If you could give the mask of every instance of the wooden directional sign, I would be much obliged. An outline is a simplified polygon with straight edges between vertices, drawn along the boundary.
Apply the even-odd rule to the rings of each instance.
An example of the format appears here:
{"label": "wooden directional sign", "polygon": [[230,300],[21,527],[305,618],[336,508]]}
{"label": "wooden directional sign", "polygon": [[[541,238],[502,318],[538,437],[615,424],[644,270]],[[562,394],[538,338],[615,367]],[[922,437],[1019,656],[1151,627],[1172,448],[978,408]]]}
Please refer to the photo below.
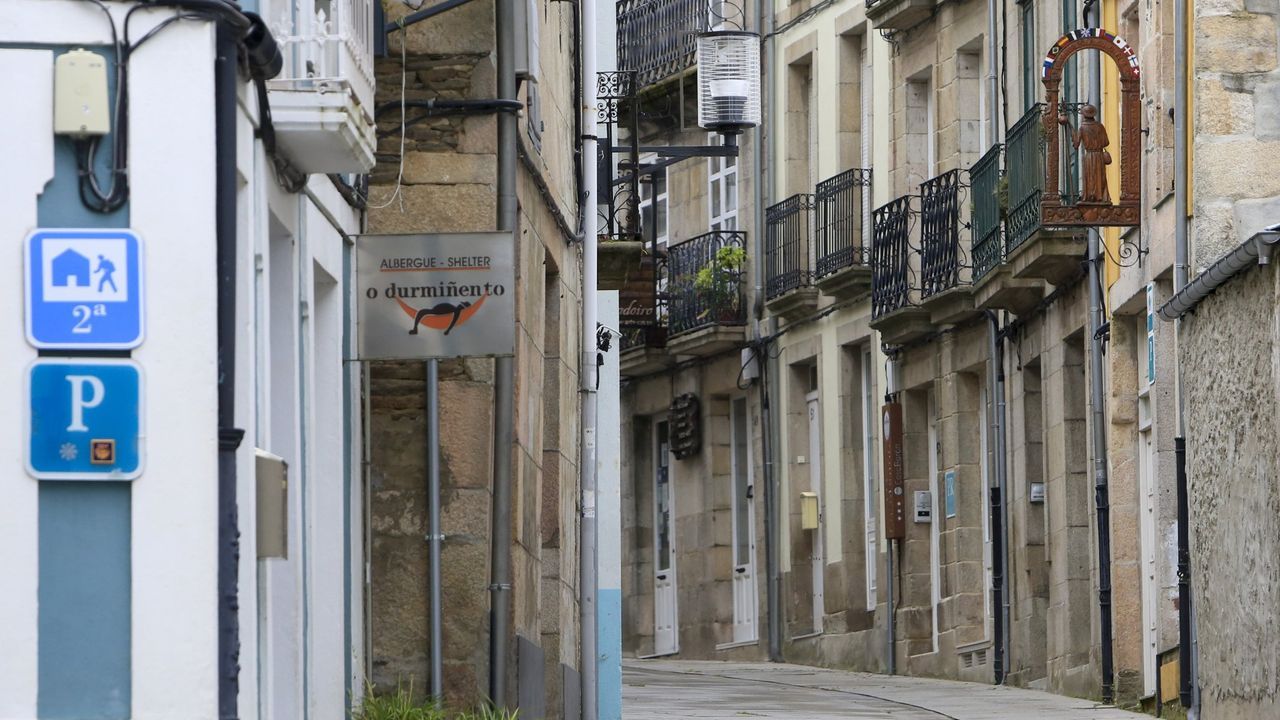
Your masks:
{"label": "wooden directional sign", "polygon": [[902,408],[900,403],[894,402],[885,404],[882,410],[883,434],[885,529],[885,538],[890,539],[904,539],[906,532],[906,502],[904,484],[905,475]]}

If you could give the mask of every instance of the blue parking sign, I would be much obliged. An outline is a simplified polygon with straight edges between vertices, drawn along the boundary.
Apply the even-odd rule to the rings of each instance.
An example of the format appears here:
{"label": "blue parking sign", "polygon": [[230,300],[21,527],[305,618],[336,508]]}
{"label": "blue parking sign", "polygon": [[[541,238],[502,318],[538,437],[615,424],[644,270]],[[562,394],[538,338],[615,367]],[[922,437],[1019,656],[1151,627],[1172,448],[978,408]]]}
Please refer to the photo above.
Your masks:
{"label": "blue parking sign", "polygon": [[26,328],[28,341],[35,347],[45,349],[132,349],[141,344],[143,337],[143,290],[141,241],[135,233],[121,229],[38,229],[29,236],[25,248]]}
{"label": "blue parking sign", "polygon": [[143,462],[142,375],[140,366],[129,360],[97,359],[87,360],[57,359],[38,359],[28,371],[28,472],[38,479],[61,480],[132,480],[141,474]]}

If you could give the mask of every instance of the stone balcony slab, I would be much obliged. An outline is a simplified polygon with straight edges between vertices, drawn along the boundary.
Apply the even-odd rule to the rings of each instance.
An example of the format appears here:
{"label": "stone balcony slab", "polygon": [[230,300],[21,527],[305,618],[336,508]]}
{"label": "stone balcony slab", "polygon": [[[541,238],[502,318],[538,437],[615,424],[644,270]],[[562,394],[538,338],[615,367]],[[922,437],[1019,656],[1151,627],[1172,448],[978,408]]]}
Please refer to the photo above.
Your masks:
{"label": "stone balcony slab", "polygon": [[1008,265],[1001,265],[992,270],[975,284],[973,290],[974,307],[980,310],[1005,310],[1017,315],[1022,315],[1038,304],[1045,295],[1045,281],[1037,279],[1022,279],[1012,277]]}
{"label": "stone balcony slab", "polygon": [[1040,279],[1059,286],[1079,273],[1081,263],[1086,259],[1087,242],[1084,232],[1079,230],[1051,229],[1042,227],[1038,229],[1020,245],[1007,253],[1005,263],[1009,268],[1012,277],[1018,279]]}
{"label": "stone balcony slab", "polygon": [[866,16],[876,29],[900,30],[912,27],[928,17],[935,6],[935,0],[879,0],[878,2],[868,3],[866,9]]}
{"label": "stone balcony slab", "polygon": [[818,291],[815,287],[799,287],[784,293],[766,301],[765,305],[767,310],[772,314],[791,321],[801,318],[811,313],[817,307]]}
{"label": "stone balcony slab", "polygon": [[711,324],[672,336],[668,339],[666,352],[672,355],[679,355],[703,357],[716,354],[732,348],[745,345],[746,337],[746,326]]}
{"label": "stone balcony slab", "polygon": [[920,306],[910,305],[890,312],[870,322],[870,327],[879,332],[883,342],[892,345],[899,344],[913,340],[932,332],[935,328],[931,321],[929,311]]}
{"label": "stone balcony slab", "polygon": [[814,284],[822,293],[840,300],[854,299],[870,292],[872,280],[872,268],[867,265],[851,265],[815,280]]}

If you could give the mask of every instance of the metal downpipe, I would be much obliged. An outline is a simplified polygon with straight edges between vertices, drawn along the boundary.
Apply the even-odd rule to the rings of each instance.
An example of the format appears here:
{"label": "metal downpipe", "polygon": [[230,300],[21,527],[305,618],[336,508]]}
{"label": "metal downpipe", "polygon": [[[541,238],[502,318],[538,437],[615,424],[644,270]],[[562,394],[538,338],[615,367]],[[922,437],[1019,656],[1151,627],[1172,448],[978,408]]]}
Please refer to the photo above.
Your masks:
{"label": "metal downpipe", "polygon": [[[1180,674],[1180,701],[1187,710],[1189,720],[1197,720],[1199,713],[1197,642],[1194,617],[1195,607],[1190,572],[1190,547],[1189,506],[1186,470],[1185,398],[1180,353],[1182,323],[1179,318],[1174,325],[1176,367],[1175,390],[1177,413],[1177,433],[1175,439],[1177,474],[1178,517],[1179,654]],[[1187,53],[1188,49],[1187,0],[1174,0],[1175,88],[1174,117],[1174,185],[1175,243],[1174,294],[1184,289],[1189,281],[1188,212],[1187,174],[1188,170],[1188,137],[1187,132],[1188,82]]]}
{"label": "metal downpipe", "polygon": [[215,88],[216,187],[215,200],[217,290],[218,438],[219,443],[217,508],[218,522],[218,693],[219,717],[223,720],[233,720],[238,717],[240,631],[238,609],[239,543],[236,454],[245,432],[235,426],[237,208],[236,125],[238,70],[238,39],[228,24],[219,21],[216,25]]}
{"label": "metal downpipe", "polygon": [[[1098,544],[1098,599],[1100,623],[1102,700],[1105,704],[1114,701],[1114,673],[1111,570],[1109,494],[1105,420],[1105,394],[1101,329],[1104,322],[1101,237],[1097,229],[1088,230],[1088,257],[1090,357],[1091,420]],[[1089,55],[1089,74],[1093,81],[1089,93],[1089,103],[1101,110],[1101,57],[1097,52]],[[1099,0],[1093,0],[1085,5],[1086,23],[1093,28],[1101,25]]]}
{"label": "metal downpipe", "polygon": [[994,642],[996,655],[993,668],[995,684],[1004,684],[1009,669],[1010,625],[1010,594],[1008,568],[1007,476],[1005,379],[1003,357],[1003,345],[998,317],[995,312],[987,311],[990,335],[990,360],[989,377],[995,482],[994,486],[988,488],[993,542],[993,575],[992,579],[993,603],[999,615],[994,621],[995,631]]}
{"label": "metal downpipe", "polygon": [[[490,582],[490,700],[498,709],[507,707],[508,630],[510,623],[511,581],[511,535],[512,453],[514,406],[514,361],[512,357],[499,357],[495,361],[492,499],[491,577]],[[516,196],[518,124],[516,114],[504,112],[497,115],[497,231],[511,233],[511,242],[515,243],[518,209]],[[497,99],[517,100],[514,54],[515,15],[514,0],[495,0],[496,62]]]}
{"label": "metal downpipe", "polygon": [[581,214],[583,266],[581,353],[580,377],[582,397],[582,420],[580,450],[581,495],[580,592],[582,720],[596,720],[598,716],[598,567],[597,475],[598,373],[596,338],[598,319],[597,290],[597,243],[598,239],[597,184],[598,174],[596,129],[596,5],[594,0],[585,0],[576,4],[581,13],[581,42],[582,104],[579,110],[582,119],[581,154],[582,181]]}
{"label": "metal downpipe", "polygon": [[[770,341],[761,339],[757,357],[761,365],[761,411],[764,422],[762,441],[765,476],[764,481],[766,561],[766,596],[768,629],[768,656],[771,662],[782,662],[782,619],[779,541],[778,499],[775,456],[778,444],[778,424],[771,414],[770,387],[776,388],[775,364],[768,361]],[[754,128],[756,165],[755,192],[755,231],[753,271],[757,320],[762,316],[764,273],[763,269],[765,209],[773,195],[772,170],[768,149],[772,144],[761,123]],[[769,118],[775,86],[775,75],[770,56],[771,5],[763,0],[756,0],[757,20],[761,35],[761,55],[764,78],[761,102],[763,118]],[[766,335],[757,322],[757,337]]]}

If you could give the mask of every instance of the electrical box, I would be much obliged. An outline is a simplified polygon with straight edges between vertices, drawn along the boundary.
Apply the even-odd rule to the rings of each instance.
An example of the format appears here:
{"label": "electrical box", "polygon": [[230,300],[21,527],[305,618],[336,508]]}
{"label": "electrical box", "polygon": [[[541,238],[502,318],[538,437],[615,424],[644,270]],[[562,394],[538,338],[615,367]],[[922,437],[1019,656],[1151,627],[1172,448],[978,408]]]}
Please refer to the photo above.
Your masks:
{"label": "electrical box", "polygon": [[813,492],[803,491],[801,494],[801,527],[805,530],[816,530],[819,526],[819,500],[817,494]]}
{"label": "electrical box", "polygon": [[755,350],[751,348],[743,348],[740,355],[741,359],[740,383],[750,384],[759,378],[759,365],[756,356]]}
{"label": "electrical box", "polygon": [[1029,501],[1034,504],[1042,504],[1045,500],[1045,484],[1042,482],[1033,482],[1030,484],[1029,495]]}
{"label": "electrical box", "polygon": [[515,11],[515,23],[517,30],[514,39],[515,48],[514,57],[515,70],[518,78],[537,82],[540,74],[540,35],[539,31],[541,19],[537,0],[515,0],[513,4]]}
{"label": "electrical box", "polygon": [[258,558],[287,558],[288,510],[287,464],[282,458],[255,448],[256,492],[256,542]]}
{"label": "electrical box", "polygon": [[932,520],[932,499],[930,491],[914,491],[914,523],[930,523]]}
{"label": "electrical box", "polygon": [[55,134],[81,138],[105,135],[110,131],[110,120],[107,75],[107,61],[104,56],[84,49],[75,49],[58,56],[55,61],[54,84],[55,93],[54,124]]}

